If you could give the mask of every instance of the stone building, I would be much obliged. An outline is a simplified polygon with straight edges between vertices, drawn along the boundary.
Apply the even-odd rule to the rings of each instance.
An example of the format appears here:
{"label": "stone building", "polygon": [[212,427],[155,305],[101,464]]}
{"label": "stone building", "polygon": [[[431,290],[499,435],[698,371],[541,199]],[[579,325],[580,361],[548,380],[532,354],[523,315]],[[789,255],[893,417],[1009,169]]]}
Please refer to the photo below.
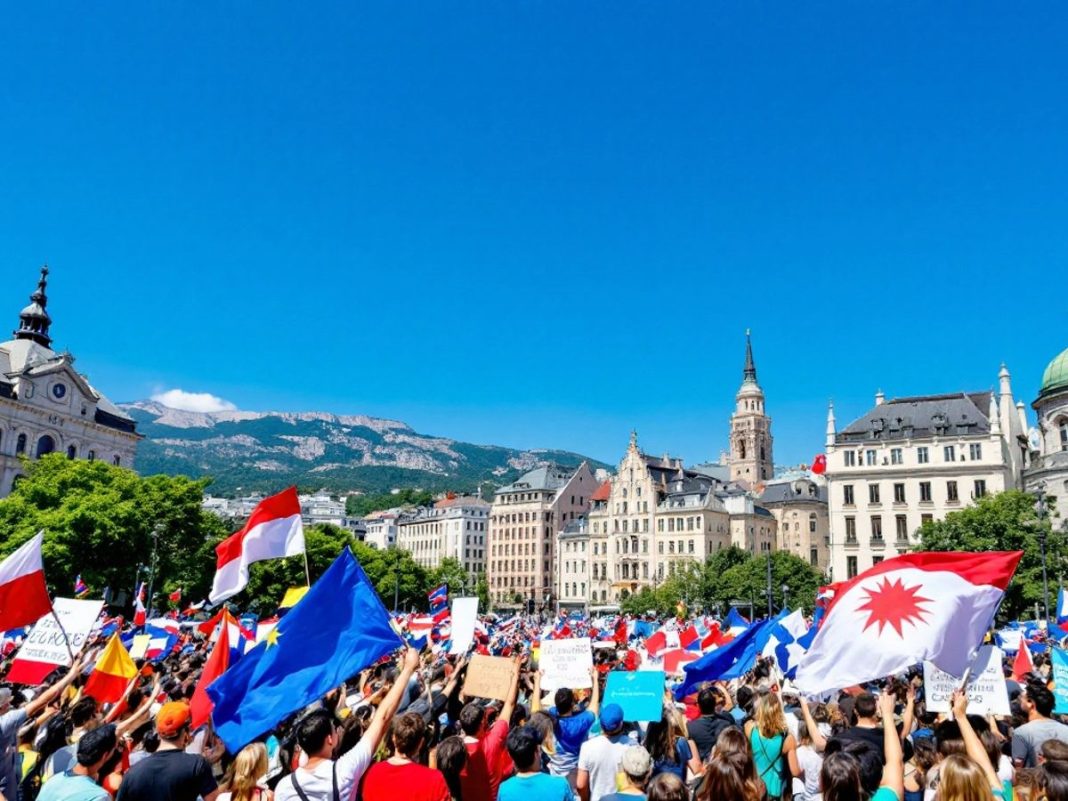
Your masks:
{"label": "stone building", "polygon": [[368,545],[381,550],[385,550],[396,546],[397,538],[398,520],[401,512],[397,509],[377,511],[366,516],[363,520],[366,532],[365,541]]}
{"label": "stone building", "polygon": [[765,399],[763,391],[758,383],[749,330],[746,331],[746,353],[742,384],[736,396],[736,409],[730,420],[730,472],[731,480],[752,489],[771,479],[774,473],[771,426],[771,419],[765,414]]}
{"label": "stone building", "polygon": [[1068,531],[1068,451],[1068,348],[1049,362],[1043,374],[1038,394],[1032,405],[1037,415],[1037,427],[1034,432],[1031,444],[1031,461],[1025,476],[1026,490],[1034,492],[1040,490],[1046,494],[1056,516],[1052,522],[1055,528]]}
{"label": "stone building", "polygon": [[427,570],[437,568],[445,558],[457,559],[471,578],[473,587],[477,576],[485,571],[485,560],[490,504],[476,496],[459,496],[439,500],[431,507],[420,507],[408,515],[401,516],[397,522],[396,547],[410,552],[414,560]]}
{"label": "stone building", "polygon": [[518,607],[530,599],[539,605],[556,597],[558,577],[556,569],[557,537],[566,526],[586,514],[591,496],[598,485],[588,465],[584,462],[577,468],[567,468],[552,464],[530,471],[511,484],[496,491],[489,519],[487,577],[492,601],[498,607]]}
{"label": "stone building", "polygon": [[875,395],[875,405],[865,414],[838,432],[832,406],[828,413],[826,449],[832,581],[850,578],[888,557],[907,552],[915,543],[916,530],[927,520],[937,520],[987,494],[1019,487],[1026,458],[1024,410],[1013,402],[1009,371],[1002,365],[997,393],[991,391],[907,397],[887,401],[881,391]]}
{"label": "stone building", "polygon": [[11,340],[0,344],[0,498],[10,493],[16,479],[23,471],[21,458],[36,458],[52,452],[65,453],[70,459],[104,460],[110,464],[132,468],[139,438],[134,420],[94,388],[85,377],[74,369],[75,358],[68,352],[57,353],[51,349],[51,319],[47,310],[47,267],[42,267],[37,287],[19,316],[19,325]]}
{"label": "stone building", "polygon": [[588,521],[584,518],[577,518],[566,525],[557,538],[557,562],[560,578],[557,595],[560,609],[564,611],[589,611],[589,597],[588,584],[590,579],[589,558],[589,530]]}
{"label": "stone building", "polygon": [[826,574],[830,565],[829,536],[829,521],[826,485],[805,476],[800,476],[782,481],[774,481],[766,485],[760,497],[760,504],[771,512],[777,521],[778,539],[777,549],[792,553]]}

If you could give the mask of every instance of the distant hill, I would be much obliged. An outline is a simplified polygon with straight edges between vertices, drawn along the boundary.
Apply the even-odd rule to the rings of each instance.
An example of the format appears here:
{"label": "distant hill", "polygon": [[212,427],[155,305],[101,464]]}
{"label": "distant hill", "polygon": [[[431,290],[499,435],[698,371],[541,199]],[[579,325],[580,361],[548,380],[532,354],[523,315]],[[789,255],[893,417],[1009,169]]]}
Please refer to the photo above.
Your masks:
{"label": "distant hill", "polygon": [[[506,484],[525,471],[548,462],[577,467],[586,457],[566,451],[546,450],[523,451],[494,445],[479,445],[419,434],[403,422],[360,415],[343,416],[322,412],[259,412],[227,411],[207,413],[176,410],[151,400],[119,405],[138,422],[138,431],[145,436],[138,449],[135,467],[142,474],[164,473],[214,477],[210,491],[217,496],[249,491],[268,491],[295,484],[303,489],[324,488],[335,491],[385,492],[395,487],[417,487],[430,490],[472,490],[481,483]],[[588,460],[593,470],[605,464]]]}

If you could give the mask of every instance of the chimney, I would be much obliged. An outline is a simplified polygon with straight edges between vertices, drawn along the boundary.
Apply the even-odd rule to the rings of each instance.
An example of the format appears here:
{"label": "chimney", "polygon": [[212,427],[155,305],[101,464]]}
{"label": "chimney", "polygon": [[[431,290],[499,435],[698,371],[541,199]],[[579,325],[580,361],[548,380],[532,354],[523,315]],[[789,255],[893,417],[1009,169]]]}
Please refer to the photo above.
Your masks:
{"label": "chimney", "polygon": [[878,406],[885,404],[885,397],[883,391],[880,389],[878,389],[875,395],[875,405]]}

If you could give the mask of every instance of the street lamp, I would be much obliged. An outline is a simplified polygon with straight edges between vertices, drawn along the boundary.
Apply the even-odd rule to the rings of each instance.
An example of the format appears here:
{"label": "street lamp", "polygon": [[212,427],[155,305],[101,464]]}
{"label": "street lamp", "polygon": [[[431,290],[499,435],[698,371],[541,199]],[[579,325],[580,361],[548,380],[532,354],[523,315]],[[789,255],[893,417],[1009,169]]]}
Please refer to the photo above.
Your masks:
{"label": "street lamp", "polygon": [[788,585],[784,582],[781,587],[783,600],[783,607],[785,610],[788,606],[788,593],[789,589]]}
{"label": "street lamp", "polygon": [[1035,499],[1035,509],[1037,520],[1037,537],[1039,541],[1042,565],[1044,608],[1047,625],[1050,618],[1049,613],[1049,594],[1047,570],[1047,551],[1046,551],[1048,532],[1045,525],[1046,509],[1044,488],[1039,486],[1034,493]]}
{"label": "street lamp", "polygon": [[766,564],[766,570],[768,610],[768,618],[772,617],[773,613],[772,577],[771,553],[769,549]]}
{"label": "street lamp", "polygon": [[151,534],[153,541],[153,547],[151,557],[151,565],[149,577],[149,584],[147,593],[146,608],[150,617],[152,608],[154,580],[155,580],[157,568],[157,554],[159,537],[163,527],[163,523],[156,523]]}

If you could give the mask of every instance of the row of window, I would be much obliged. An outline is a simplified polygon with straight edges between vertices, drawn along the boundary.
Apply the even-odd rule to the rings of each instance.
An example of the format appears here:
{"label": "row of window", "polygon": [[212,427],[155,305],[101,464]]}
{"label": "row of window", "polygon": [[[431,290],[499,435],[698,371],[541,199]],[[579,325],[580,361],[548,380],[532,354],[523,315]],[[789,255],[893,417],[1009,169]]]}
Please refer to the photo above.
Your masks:
{"label": "row of window", "polygon": [[[57,447],[55,439],[50,435],[45,434],[39,437],[36,443],[34,454],[35,458],[39,458],[43,456],[56,451]],[[16,438],[15,455],[22,455],[26,453],[29,439],[25,433],[20,433]],[[67,459],[77,459],[77,449],[75,445],[69,445],[66,450]],[[87,461],[96,461],[96,451],[91,449],[86,452]],[[121,466],[121,458],[118,454],[112,456],[112,465]],[[3,435],[0,431],[0,451],[2,451],[3,443]]]}
{"label": "row of window", "polygon": [[[867,449],[863,451],[846,450],[842,452],[844,466],[853,467],[862,464],[866,466],[875,466],[879,464],[879,451],[875,449]],[[904,448],[897,447],[889,449],[889,457],[883,457],[883,464],[898,465],[904,465]],[[928,446],[916,446],[916,464],[930,464],[930,450]],[[943,461],[947,463],[956,462],[958,453],[956,445],[945,445],[942,449]],[[968,448],[968,458],[972,461],[980,461],[982,457],[982,443],[969,443]],[[963,445],[960,451],[960,461],[965,461]],[[863,453],[863,462],[860,461]]]}
{"label": "row of window", "polygon": [[[905,483],[893,483],[893,503],[908,503]],[[949,479],[946,483],[946,496],[947,502],[959,502],[958,481]],[[920,502],[932,502],[932,481],[923,481],[918,484],[920,496]],[[868,489],[868,502],[873,505],[881,503],[881,492],[879,483],[872,483],[867,485]],[[848,506],[855,506],[854,484],[847,484],[842,486],[843,492],[843,505]],[[973,484],[972,498],[982,498],[987,492],[985,479],[976,479]]]}

